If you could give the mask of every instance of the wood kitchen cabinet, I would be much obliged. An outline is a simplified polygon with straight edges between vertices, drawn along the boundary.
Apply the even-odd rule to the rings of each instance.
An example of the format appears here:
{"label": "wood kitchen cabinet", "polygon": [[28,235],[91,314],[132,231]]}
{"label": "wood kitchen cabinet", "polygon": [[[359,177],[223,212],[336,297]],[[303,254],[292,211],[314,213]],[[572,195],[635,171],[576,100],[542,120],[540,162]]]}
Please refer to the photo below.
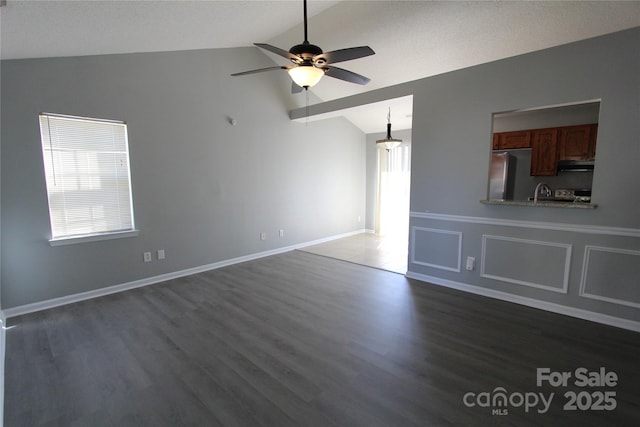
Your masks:
{"label": "wood kitchen cabinet", "polygon": [[590,124],[588,125],[583,125],[564,127],[560,128],[560,134],[558,148],[558,160],[570,160],[589,161],[595,159],[595,145],[597,130],[597,124]]}
{"label": "wood kitchen cabinet", "polygon": [[542,129],[534,130],[531,145],[531,161],[530,176],[553,176],[557,175],[558,151],[558,136],[560,132],[558,128],[551,128],[549,129]]}
{"label": "wood kitchen cabinet", "polygon": [[493,150],[498,150],[531,148],[532,135],[532,131],[528,130],[523,131],[517,131],[494,133],[493,138]]}
{"label": "wood kitchen cabinet", "polygon": [[574,160],[581,161],[591,161],[595,159],[595,155],[597,131],[598,124],[587,124],[543,129],[536,129],[495,133],[493,134],[492,149],[497,150],[524,149],[531,148],[531,157],[530,176],[557,176],[558,161]]}

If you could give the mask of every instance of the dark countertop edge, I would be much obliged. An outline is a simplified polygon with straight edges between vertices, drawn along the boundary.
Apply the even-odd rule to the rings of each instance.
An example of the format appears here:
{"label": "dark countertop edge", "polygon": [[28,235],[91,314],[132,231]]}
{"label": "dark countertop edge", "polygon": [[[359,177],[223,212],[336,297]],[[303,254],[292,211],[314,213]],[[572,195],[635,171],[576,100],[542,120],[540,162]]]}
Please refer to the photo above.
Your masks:
{"label": "dark countertop edge", "polygon": [[480,200],[480,203],[490,205],[520,206],[535,207],[549,207],[558,208],[581,209],[595,209],[598,204],[587,203],[583,203],[547,201],[540,201],[536,202],[523,200]]}

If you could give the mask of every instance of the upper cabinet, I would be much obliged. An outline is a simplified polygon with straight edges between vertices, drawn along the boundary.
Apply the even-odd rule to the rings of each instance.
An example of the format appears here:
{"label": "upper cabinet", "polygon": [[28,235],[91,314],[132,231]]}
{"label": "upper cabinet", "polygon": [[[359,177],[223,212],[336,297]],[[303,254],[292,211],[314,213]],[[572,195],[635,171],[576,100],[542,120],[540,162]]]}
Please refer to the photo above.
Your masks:
{"label": "upper cabinet", "polygon": [[589,161],[595,159],[595,145],[597,130],[597,124],[591,124],[587,125],[582,125],[566,127],[561,128],[558,158],[560,160],[568,160]]}
{"label": "upper cabinet", "polygon": [[595,148],[598,124],[585,124],[570,126],[494,133],[492,146],[493,150],[531,149],[531,155],[530,176],[554,176],[558,174],[558,161],[593,161],[595,157]]}
{"label": "upper cabinet", "polygon": [[541,129],[533,131],[533,136],[531,156],[530,176],[553,176],[557,175],[558,151],[558,139],[559,129],[555,128],[549,129]]}
{"label": "upper cabinet", "polygon": [[495,133],[493,140],[493,149],[496,150],[520,149],[525,148],[531,148],[532,132],[528,130],[523,131],[518,131]]}

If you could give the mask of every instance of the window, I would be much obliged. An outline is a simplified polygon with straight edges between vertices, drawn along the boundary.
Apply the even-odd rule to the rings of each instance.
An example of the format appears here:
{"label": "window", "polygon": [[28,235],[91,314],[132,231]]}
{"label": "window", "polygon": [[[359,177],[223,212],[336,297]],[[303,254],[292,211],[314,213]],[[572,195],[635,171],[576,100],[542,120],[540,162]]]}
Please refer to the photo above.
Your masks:
{"label": "window", "polygon": [[125,122],[42,113],[39,117],[40,123],[42,147],[52,235],[51,245],[91,240],[135,235],[127,137],[127,126]]}

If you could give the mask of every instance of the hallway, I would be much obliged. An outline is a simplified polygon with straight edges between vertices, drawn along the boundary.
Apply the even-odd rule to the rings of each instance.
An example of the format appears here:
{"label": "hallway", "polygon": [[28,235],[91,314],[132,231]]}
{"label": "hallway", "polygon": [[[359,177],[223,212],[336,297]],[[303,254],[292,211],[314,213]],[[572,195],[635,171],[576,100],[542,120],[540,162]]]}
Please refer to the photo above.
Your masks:
{"label": "hallway", "polygon": [[385,237],[371,233],[362,233],[356,235],[347,237],[316,245],[306,247],[299,249],[302,251],[376,268],[385,270],[405,275],[407,269],[407,263],[408,243],[406,237],[402,239]]}

